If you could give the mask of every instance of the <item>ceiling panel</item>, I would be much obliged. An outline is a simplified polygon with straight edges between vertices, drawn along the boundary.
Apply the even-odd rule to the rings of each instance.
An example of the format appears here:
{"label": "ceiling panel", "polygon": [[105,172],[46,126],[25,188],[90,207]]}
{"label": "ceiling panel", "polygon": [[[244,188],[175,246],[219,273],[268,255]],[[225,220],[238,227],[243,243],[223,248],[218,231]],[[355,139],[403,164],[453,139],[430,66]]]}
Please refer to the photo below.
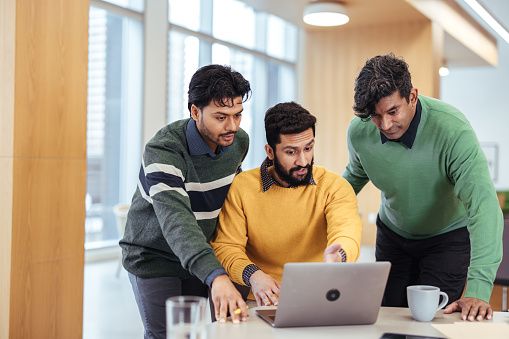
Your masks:
{"label": "ceiling panel", "polygon": [[[429,20],[411,5],[404,0],[345,0],[341,1],[346,7],[350,18],[349,27],[363,25],[404,22],[419,20]],[[302,20],[302,13],[306,4],[313,0],[241,0],[257,10],[267,12],[278,16],[306,30],[330,30],[339,28],[332,28],[314,27],[304,24]],[[485,61],[475,53],[450,35],[446,33],[444,40],[444,58],[449,67],[485,66],[490,64]],[[509,0],[478,0],[504,25],[509,28],[509,12],[508,8],[509,4]],[[485,23],[479,24],[474,23],[480,30],[487,31],[482,27],[486,27]],[[476,20],[482,20],[467,10],[467,14]],[[487,29],[488,35],[494,36],[493,32]]]}

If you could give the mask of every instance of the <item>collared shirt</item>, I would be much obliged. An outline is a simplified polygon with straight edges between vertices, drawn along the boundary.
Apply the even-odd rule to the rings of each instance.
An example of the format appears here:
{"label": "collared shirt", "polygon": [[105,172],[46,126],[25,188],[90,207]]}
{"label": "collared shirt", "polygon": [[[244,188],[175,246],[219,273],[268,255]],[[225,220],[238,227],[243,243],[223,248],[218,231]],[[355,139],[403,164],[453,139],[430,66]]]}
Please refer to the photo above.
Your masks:
{"label": "collared shirt", "polygon": [[[273,161],[271,160],[267,157],[263,162],[260,168],[262,182],[263,190],[262,192],[266,192],[274,184],[281,187],[285,187],[278,183],[272,178],[268,172],[268,167],[273,166]],[[312,172],[309,183],[310,184],[317,186],[314,180]],[[291,186],[289,187],[293,187],[295,186]]]}
{"label": "collared shirt", "polygon": [[[263,193],[270,189],[271,185],[276,185],[281,187],[285,187],[278,183],[272,178],[268,172],[268,167],[273,166],[273,161],[267,157],[260,166],[260,170],[263,189]],[[243,269],[242,277],[244,282],[247,286],[251,286],[250,281],[250,276],[257,271],[261,269],[254,264],[250,264]],[[340,249],[339,252],[342,258],[342,262],[346,262],[346,254],[343,249]],[[309,184],[317,186],[314,180],[312,172],[310,177]]]}
{"label": "collared shirt", "polygon": [[396,139],[389,139],[380,131],[382,145],[388,141],[395,142],[401,142],[406,145],[410,149],[411,149],[415,140],[421,116],[422,107],[419,99],[417,102],[416,111],[414,116],[407,130],[400,138]]}
{"label": "collared shirt", "polygon": [[[212,157],[215,157],[217,154],[213,152],[209,146],[202,137],[197,128],[196,123],[194,119],[190,119],[187,125],[186,136],[190,154],[193,155],[199,155],[208,154]],[[219,150],[218,154],[219,154],[228,150],[229,146],[224,146],[226,147],[219,146]]]}

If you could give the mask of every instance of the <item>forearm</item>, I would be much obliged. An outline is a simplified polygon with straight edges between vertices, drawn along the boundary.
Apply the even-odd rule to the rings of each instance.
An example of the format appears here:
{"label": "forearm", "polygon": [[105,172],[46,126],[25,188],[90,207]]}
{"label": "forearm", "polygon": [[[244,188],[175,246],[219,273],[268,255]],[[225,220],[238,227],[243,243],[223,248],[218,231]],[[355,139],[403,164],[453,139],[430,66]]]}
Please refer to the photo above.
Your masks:
{"label": "forearm", "polygon": [[238,180],[234,180],[223,206],[219,215],[216,232],[211,241],[211,245],[219,261],[223,265],[231,280],[238,284],[244,285],[242,275],[244,268],[252,263],[246,254],[246,247],[248,240],[247,222],[246,217],[242,208],[242,195],[238,184]]}
{"label": "forearm", "polygon": [[243,273],[246,267],[253,264],[249,259],[243,250],[238,247],[235,247],[228,243],[218,242],[216,237],[216,240],[211,242],[211,245],[213,248],[218,260],[223,266],[229,276],[231,280],[238,284],[242,285],[246,285],[243,279]]}
{"label": "forearm", "polygon": [[[470,233],[471,245],[471,258],[467,278],[467,286],[465,292],[465,297],[471,297],[480,299],[489,302],[493,287],[493,283],[499,266],[502,259],[502,241],[503,217],[500,208],[496,208],[485,218],[481,216],[477,216],[471,219],[472,223],[468,227]],[[492,221],[483,222],[483,219],[492,219]]]}
{"label": "forearm", "polygon": [[458,136],[451,145],[449,152],[451,161],[448,167],[450,175],[455,183],[454,190],[455,195],[462,201],[468,216],[468,230],[470,234],[471,252],[471,259],[467,279],[467,286],[464,297],[473,297],[489,302],[496,273],[502,258],[502,245],[503,217],[489,172],[486,159],[477,141],[475,134],[470,128],[458,131]]}
{"label": "forearm", "polygon": [[[238,284],[245,285],[242,276],[242,274],[246,266],[252,264],[245,252],[247,239],[245,235],[247,230],[242,230],[241,223],[229,220],[220,215],[219,222],[216,231],[216,233],[211,242],[211,245],[219,262],[223,265],[231,280]],[[230,227],[223,227],[226,222]]]}
{"label": "forearm", "polygon": [[339,183],[340,187],[328,203],[325,210],[325,214],[327,221],[327,242],[328,246],[338,242],[342,244],[342,248],[346,254],[347,262],[354,262],[358,259],[360,252],[360,245],[362,233],[362,222],[358,213],[358,209],[356,197],[351,187],[343,181]]}
{"label": "forearm", "polygon": [[[223,265],[231,280],[238,284],[244,285],[242,274],[246,266],[253,264],[246,254],[247,235],[246,223],[245,219],[232,219],[229,212],[227,217],[225,213],[221,212],[215,234],[210,243],[219,262]],[[231,211],[231,207],[227,199],[223,207],[223,211]]]}
{"label": "forearm", "polygon": [[178,196],[176,192],[163,192],[153,196],[153,207],[159,221],[164,240],[168,245],[170,249],[178,258],[182,267],[198,278],[203,282],[211,272],[222,267],[216,257],[212,248],[208,242],[204,232],[209,229],[215,226],[215,220],[203,221],[201,227],[196,219],[188,201],[183,197]]}
{"label": "forearm", "polygon": [[348,237],[339,237],[335,239],[333,243],[341,243],[342,247],[341,249],[344,251],[346,258],[346,262],[355,262],[358,260],[360,253],[360,242]]}

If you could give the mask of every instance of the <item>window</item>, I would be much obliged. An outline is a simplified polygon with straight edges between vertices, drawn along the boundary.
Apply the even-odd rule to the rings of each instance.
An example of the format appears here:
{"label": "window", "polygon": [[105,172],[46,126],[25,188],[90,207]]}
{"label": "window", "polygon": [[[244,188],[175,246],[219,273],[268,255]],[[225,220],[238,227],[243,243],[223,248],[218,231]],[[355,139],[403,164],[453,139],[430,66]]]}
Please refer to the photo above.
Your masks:
{"label": "window", "polygon": [[169,122],[189,117],[189,113],[187,105],[187,86],[182,84],[189,84],[191,77],[199,66],[199,39],[195,37],[174,31],[169,31],[169,38],[168,79],[168,100],[167,104],[168,110],[167,116]]}
{"label": "window", "polygon": [[[250,135],[250,149],[243,166],[244,170],[258,167],[266,156],[264,151],[265,137],[263,117],[267,109],[279,102],[296,100],[296,68],[298,28],[275,16],[259,12],[238,0],[202,0],[200,9],[195,1],[179,0],[169,0],[170,16],[168,70],[168,122],[189,117],[187,105],[187,92],[190,78],[199,67],[212,63],[230,65],[250,81],[252,89],[252,98],[244,104],[244,110],[241,126]],[[190,21],[182,20],[186,13]]]}
{"label": "window", "polygon": [[[117,246],[118,236],[112,207],[118,203],[129,203],[137,186],[143,143],[142,139],[143,121],[158,121],[153,112],[142,113],[144,54],[157,51],[143,51],[146,46],[143,39],[144,20],[151,20],[144,11],[146,5],[144,0],[91,0],[90,14],[89,47],[87,152],[86,249],[108,246]],[[253,93],[250,100],[245,103],[241,126],[250,136],[250,150],[243,164],[244,170],[259,166],[265,157],[265,136],[263,118],[266,110],[278,102],[296,100],[296,69],[298,28],[275,16],[259,12],[238,0],[168,0],[168,16],[160,27],[168,27],[167,84],[166,97],[159,99],[166,103],[166,122],[170,122],[189,117],[187,105],[187,92],[190,79],[198,68],[211,63],[228,64],[241,73],[250,81]]]}
{"label": "window", "polygon": [[297,46],[298,32],[297,27],[273,15],[268,15],[267,20],[267,31],[271,33],[267,35],[267,54],[275,58],[279,58],[290,62],[295,63],[297,58]]}
{"label": "window", "polygon": [[144,4],[145,0],[104,0],[104,2],[108,2],[116,5],[122,7],[134,10],[140,12],[144,11]]}
{"label": "window", "polygon": [[91,6],[89,20],[88,104],[87,125],[87,184],[85,229],[86,233],[86,248],[100,247],[113,242],[119,242],[114,216],[112,210],[114,205],[120,202],[130,201],[135,188],[141,155],[142,67],[142,22],[114,12]]}
{"label": "window", "polygon": [[250,7],[240,1],[224,0],[214,0],[213,5],[212,19],[213,27],[212,32],[214,37],[220,40],[226,41],[241,46],[252,49],[256,48],[255,42],[257,29],[256,24],[256,12]]}
{"label": "window", "polygon": [[169,21],[175,24],[186,28],[197,32],[200,28],[200,0],[169,0]]}

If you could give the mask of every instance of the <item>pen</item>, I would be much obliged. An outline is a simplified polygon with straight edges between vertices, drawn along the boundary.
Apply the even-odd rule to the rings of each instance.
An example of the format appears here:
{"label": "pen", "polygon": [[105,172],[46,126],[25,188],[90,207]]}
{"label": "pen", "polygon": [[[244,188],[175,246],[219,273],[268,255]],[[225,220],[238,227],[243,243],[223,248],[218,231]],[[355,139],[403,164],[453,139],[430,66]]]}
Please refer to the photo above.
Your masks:
{"label": "pen", "polygon": [[[234,313],[234,314],[238,314],[237,315],[241,313],[241,309],[239,308],[235,310]],[[246,306],[246,309],[249,309],[249,306]]]}

